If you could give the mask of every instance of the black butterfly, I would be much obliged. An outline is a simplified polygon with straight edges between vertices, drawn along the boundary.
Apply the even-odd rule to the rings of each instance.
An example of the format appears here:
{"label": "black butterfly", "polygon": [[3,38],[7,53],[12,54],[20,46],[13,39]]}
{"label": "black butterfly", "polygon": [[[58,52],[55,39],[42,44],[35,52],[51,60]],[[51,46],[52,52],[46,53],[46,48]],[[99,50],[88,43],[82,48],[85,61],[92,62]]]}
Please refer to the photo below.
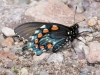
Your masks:
{"label": "black butterfly", "polygon": [[20,37],[24,37],[23,38],[28,40],[30,42],[28,46],[23,47],[23,50],[33,49],[31,50],[37,55],[41,55],[44,51],[48,51],[48,50],[52,49],[53,52],[57,52],[59,49],[61,47],[70,41],[71,42],[75,39],[76,39],[79,34],[78,27],[79,29],[79,25],[77,23],[70,27],[65,26],[61,24],[56,23],[52,23],[38,22],[30,22],[22,24],[18,26],[14,29],[14,30],[17,35],[20,35]]}

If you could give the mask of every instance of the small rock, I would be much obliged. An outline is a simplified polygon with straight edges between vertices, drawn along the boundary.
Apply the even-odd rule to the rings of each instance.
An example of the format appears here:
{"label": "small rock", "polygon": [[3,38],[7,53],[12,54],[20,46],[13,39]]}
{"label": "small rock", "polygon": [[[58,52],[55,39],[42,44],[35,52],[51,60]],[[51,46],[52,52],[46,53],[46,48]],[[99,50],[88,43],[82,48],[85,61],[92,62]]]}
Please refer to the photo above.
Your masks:
{"label": "small rock", "polygon": [[3,27],[2,29],[2,33],[6,36],[15,36],[15,33],[13,29],[7,27]]}
{"label": "small rock", "polygon": [[89,75],[85,73],[84,73],[80,73],[80,75]]}
{"label": "small rock", "polygon": [[98,37],[100,37],[100,32],[96,31],[98,32],[95,32],[94,31],[93,36]]}
{"label": "small rock", "polygon": [[95,71],[95,75],[100,75],[100,69],[98,69]]}
{"label": "small rock", "polygon": [[9,52],[10,49],[7,47],[2,49],[4,50],[2,51]]}
{"label": "small rock", "polygon": [[78,58],[80,60],[85,59],[85,57],[83,53],[84,52],[77,52]]}
{"label": "small rock", "polygon": [[20,74],[21,75],[28,75],[28,70],[26,68],[22,68]]}
{"label": "small rock", "polygon": [[34,0],[28,5],[33,6],[35,6],[39,3],[38,2]]}
{"label": "small rock", "polygon": [[98,24],[100,25],[100,20],[98,20]]}
{"label": "small rock", "polygon": [[14,54],[10,52],[6,52],[2,51],[0,53],[0,58],[9,58],[15,60],[19,59],[17,58],[19,57]]}
{"label": "small rock", "polygon": [[79,33],[86,32],[92,32],[95,31],[91,28],[79,28]]}
{"label": "small rock", "polygon": [[[88,75],[90,74],[87,74],[95,71],[95,67],[89,66],[85,66],[81,69],[81,73],[84,75],[84,74]],[[89,75],[91,75],[95,73],[93,73]]]}
{"label": "small rock", "polygon": [[91,36],[86,36],[85,38],[86,42],[92,41],[93,37]]}
{"label": "small rock", "polygon": [[9,61],[7,64],[7,68],[12,68],[14,65],[13,61]]}
{"label": "small rock", "polygon": [[77,7],[76,12],[79,13],[83,13],[85,11],[82,4],[83,2],[83,0],[80,0],[77,5]]}
{"label": "small rock", "polygon": [[97,24],[97,19],[98,18],[94,17],[88,20],[88,24],[89,26],[93,26]]}
{"label": "small rock", "polygon": [[41,71],[40,74],[41,75],[49,75],[47,71],[43,70],[45,71]]}
{"label": "small rock", "polygon": [[38,56],[34,55],[33,57],[34,61],[38,61],[43,60],[43,59],[48,57],[49,55],[49,53],[43,53],[42,55]]}
{"label": "small rock", "polygon": [[100,2],[100,0],[95,0],[96,2]]}
{"label": "small rock", "polygon": [[[25,15],[30,17],[35,18],[36,21],[47,22],[53,22],[63,24],[69,26],[71,26],[73,23],[74,12],[65,4],[62,2],[58,0],[47,0],[49,1],[42,2],[38,4],[37,5],[36,7],[32,7],[26,10]],[[82,15],[76,15],[81,18],[77,19],[79,18],[75,18],[79,21],[81,21],[86,17]],[[49,8],[49,11],[44,11],[47,10],[48,10]]]}
{"label": "small rock", "polygon": [[4,75],[3,72],[0,71],[0,75]]}
{"label": "small rock", "polygon": [[60,63],[64,60],[62,59],[64,59],[62,54],[58,53],[54,53],[47,59],[47,63],[53,62],[57,63],[55,62]]}
{"label": "small rock", "polygon": [[86,40],[82,37],[78,37],[79,41],[80,40],[84,43],[86,43]]}
{"label": "small rock", "polygon": [[89,63],[93,63],[100,62],[100,43],[97,41],[92,41],[94,42],[90,42],[89,45],[89,49],[88,58],[87,59]]}
{"label": "small rock", "polygon": [[15,4],[29,4],[31,0],[2,0],[7,4],[13,5],[12,4],[14,5]]}
{"label": "small rock", "polygon": [[14,40],[10,37],[9,37],[5,39],[4,39],[2,43],[2,46],[12,46],[14,44]]}
{"label": "small rock", "polygon": [[61,0],[62,2],[67,3],[69,1],[67,0]]}
{"label": "small rock", "polygon": [[84,74],[84,73],[87,74],[89,72],[90,68],[91,67],[85,66],[87,67],[83,67],[81,70],[81,73]]}
{"label": "small rock", "polygon": [[[83,59],[88,57],[89,50],[88,46],[87,46],[82,42],[80,42],[82,41],[78,42],[76,40],[77,44],[74,44],[74,48],[77,54],[79,59]],[[73,43],[75,43],[74,41]]]}
{"label": "small rock", "polygon": [[3,35],[0,35],[0,49],[2,47],[2,43],[4,39]]}

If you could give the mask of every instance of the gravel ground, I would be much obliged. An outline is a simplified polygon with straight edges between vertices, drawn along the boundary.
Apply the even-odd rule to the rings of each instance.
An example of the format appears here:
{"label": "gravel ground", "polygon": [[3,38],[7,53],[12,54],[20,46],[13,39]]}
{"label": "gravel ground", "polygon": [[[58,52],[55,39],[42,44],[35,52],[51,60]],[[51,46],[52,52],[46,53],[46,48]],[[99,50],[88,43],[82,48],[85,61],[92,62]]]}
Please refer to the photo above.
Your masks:
{"label": "gravel ground", "polygon": [[[23,0],[18,1],[12,0],[7,0],[9,1],[4,0],[0,0],[1,5],[0,10],[0,75],[100,75],[100,28],[100,14],[99,16],[100,11],[99,6],[100,8],[100,1],[98,0],[80,0],[80,2],[76,0],[72,1],[68,0],[54,0],[56,1],[50,0]],[[24,40],[22,41],[19,37],[15,36],[11,36],[15,33],[13,33],[13,29],[20,24],[27,22],[39,21],[46,22],[54,22],[63,24],[66,26],[70,26],[72,25],[74,21],[73,19],[75,11],[75,6],[79,7],[78,8],[76,11],[76,15],[75,22],[79,22],[79,27],[80,25],[79,31],[81,34],[81,36],[77,39],[74,40],[73,43],[72,43],[76,52],[76,54],[69,44],[69,48],[67,48],[67,44],[56,53],[50,52],[46,52],[39,56],[33,55],[35,54],[30,51],[28,51],[22,52],[22,48],[25,44]],[[85,18],[85,21],[81,21],[84,20]]]}

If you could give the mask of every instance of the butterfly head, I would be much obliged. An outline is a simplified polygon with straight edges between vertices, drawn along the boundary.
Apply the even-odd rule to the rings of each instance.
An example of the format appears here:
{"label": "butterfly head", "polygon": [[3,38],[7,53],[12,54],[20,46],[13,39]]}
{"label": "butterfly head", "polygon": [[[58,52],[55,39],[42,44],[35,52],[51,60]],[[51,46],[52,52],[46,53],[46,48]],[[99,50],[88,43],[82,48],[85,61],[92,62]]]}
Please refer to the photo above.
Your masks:
{"label": "butterfly head", "polygon": [[70,34],[72,38],[69,40],[73,41],[76,37],[77,38],[79,34],[78,28],[79,30],[79,25],[77,23],[75,24],[74,25],[70,27]]}

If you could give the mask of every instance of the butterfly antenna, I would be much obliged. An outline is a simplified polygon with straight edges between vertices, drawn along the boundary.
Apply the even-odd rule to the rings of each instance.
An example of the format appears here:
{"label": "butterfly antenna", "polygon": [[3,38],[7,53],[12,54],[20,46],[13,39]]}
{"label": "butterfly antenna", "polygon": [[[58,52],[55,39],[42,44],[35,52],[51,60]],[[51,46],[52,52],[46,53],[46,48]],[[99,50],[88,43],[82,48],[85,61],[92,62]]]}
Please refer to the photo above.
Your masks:
{"label": "butterfly antenna", "polygon": [[[77,7],[76,5],[74,16],[74,25],[76,23],[75,20],[76,13]],[[86,21],[85,20],[84,18],[82,21],[76,22],[79,23],[83,21]]]}
{"label": "butterfly antenna", "polygon": [[77,7],[76,5],[74,16],[74,25],[75,23],[75,18]]}

